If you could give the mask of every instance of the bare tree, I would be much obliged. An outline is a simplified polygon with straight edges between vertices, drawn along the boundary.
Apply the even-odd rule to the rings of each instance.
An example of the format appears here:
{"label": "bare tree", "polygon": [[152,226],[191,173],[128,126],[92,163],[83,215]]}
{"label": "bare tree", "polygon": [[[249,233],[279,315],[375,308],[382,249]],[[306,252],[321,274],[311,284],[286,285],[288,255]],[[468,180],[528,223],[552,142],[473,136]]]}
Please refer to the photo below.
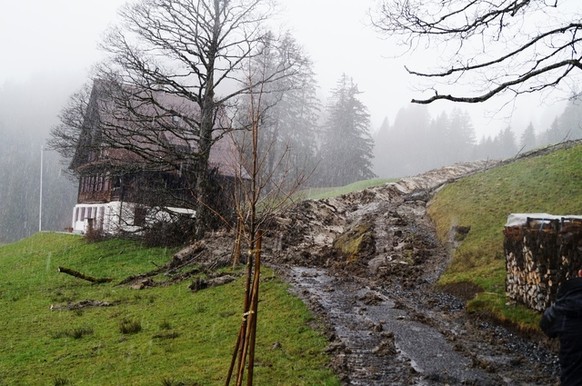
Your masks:
{"label": "bare tree", "polygon": [[[211,169],[209,162],[211,148],[232,129],[227,113],[238,98],[257,85],[248,83],[243,70],[245,61],[258,55],[265,46],[263,42],[269,34],[264,28],[264,24],[272,10],[269,0],[143,0],[126,5],[121,11],[122,23],[119,27],[113,28],[103,42],[102,47],[109,55],[108,60],[98,66],[96,76],[103,81],[101,89],[114,104],[108,105],[110,118],[107,122],[107,130],[101,130],[99,139],[111,147],[122,148],[137,154],[141,161],[152,167],[164,167],[191,173],[192,188],[196,197],[197,237],[201,237],[213,221]],[[282,67],[257,81],[263,83],[276,81],[289,74],[288,67]],[[64,112],[60,134],[67,136],[68,129],[79,123],[70,119]],[[294,66],[294,62],[288,61],[285,65]]]}
{"label": "bare tree", "polygon": [[220,108],[234,97],[248,89],[235,82],[231,86],[234,90],[221,96],[216,95],[221,85],[229,80],[234,79],[244,59],[255,54],[255,49],[263,37],[261,23],[268,15],[260,6],[261,0],[222,1],[218,0],[146,0],[140,3],[127,6],[121,13],[125,23],[122,29],[114,29],[104,43],[102,47],[112,55],[112,61],[105,70],[120,76],[122,81],[137,85],[144,89],[164,90],[193,102],[199,109],[199,119],[184,120],[191,129],[186,132],[187,140],[195,137],[198,146],[194,172],[196,177],[195,188],[199,204],[197,208],[197,236],[202,237],[208,226],[210,219],[209,203],[210,183],[208,172],[208,161],[211,148],[215,140],[216,120]]}
{"label": "bare tree", "polygon": [[56,151],[61,155],[64,162],[70,162],[74,155],[78,145],[79,136],[81,132],[88,107],[91,90],[91,84],[86,84],[78,91],[70,96],[68,103],[61,111],[59,115],[59,123],[51,129],[50,137],[47,142],[48,147]]}
{"label": "bare tree", "polygon": [[[416,103],[429,103],[439,100],[474,103],[485,101],[497,95],[506,94],[513,96],[545,90],[566,82],[578,75],[576,70],[582,69],[580,3],[575,1],[547,0],[383,0],[373,17],[373,24],[386,35],[401,37],[401,42],[411,49],[431,47],[450,51],[451,55],[442,66],[430,67],[425,69],[407,68],[409,73],[428,80],[433,83],[442,82],[439,87],[429,86],[425,91],[432,90],[432,94],[412,101]],[[451,91],[451,87],[465,83],[469,91]]]}
{"label": "bare tree", "polygon": [[[228,386],[233,378],[237,386],[242,385],[246,375],[246,385],[253,385],[254,362],[258,312],[262,232],[274,214],[292,201],[292,196],[305,181],[306,175],[302,174],[294,167],[286,168],[283,161],[287,158],[287,153],[275,147],[279,140],[276,135],[262,135],[262,131],[272,129],[267,122],[279,116],[277,107],[285,98],[285,94],[294,90],[295,77],[303,78],[301,70],[289,75],[287,81],[269,83],[258,81],[268,78],[281,67],[288,67],[285,63],[291,57],[297,57],[293,61],[308,63],[301,59],[300,51],[288,48],[289,40],[284,38],[280,47],[271,46],[271,42],[266,42],[276,53],[265,50],[264,55],[250,60],[247,69],[249,86],[253,84],[240,107],[238,121],[242,126],[236,137],[242,159],[239,161],[238,188],[235,198],[238,227],[233,256],[235,264],[239,262],[242,248],[240,244],[245,243],[249,252],[246,262],[246,275],[243,305],[243,318],[235,346],[226,381]],[[278,150],[274,156],[269,152],[273,149]]]}

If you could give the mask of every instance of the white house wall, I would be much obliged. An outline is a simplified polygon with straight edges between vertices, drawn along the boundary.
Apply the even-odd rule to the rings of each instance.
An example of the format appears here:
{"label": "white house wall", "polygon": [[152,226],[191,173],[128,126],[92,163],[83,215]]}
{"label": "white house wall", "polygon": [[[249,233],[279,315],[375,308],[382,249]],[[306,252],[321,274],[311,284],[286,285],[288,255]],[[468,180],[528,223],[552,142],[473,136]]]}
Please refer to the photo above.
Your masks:
{"label": "white house wall", "polygon": [[[85,234],[89,228],[89,222],[93,220],[93,228],[109,234],[114,234],[121,231],[130,232],[138,231],[142,227],[134,225],[134,217],[137,204],[133,203],[117,201],[98,204],[77,204],[73,210],[72,224],[73,232]],[[146,216],[146,223],[152,223],[158,221],[171,221],[171,217],[166,212],[158,210],[161,208],[155,208],[149,210]],[[195,211],[190,209],[173,207],[166,210],[183,215],[195,216]]]}
{"label": "white house wall", "polygon": [[122,206],[120,201],[116,201],[103,204],[78,204],[74,207],[73,212],[72,224],[73,232],[80,233],[86,233],[88,229],[90,220],[93,220],[93,225],[94,229],[102,230],[107,233],[113,233],[119,229],[120,215]]}

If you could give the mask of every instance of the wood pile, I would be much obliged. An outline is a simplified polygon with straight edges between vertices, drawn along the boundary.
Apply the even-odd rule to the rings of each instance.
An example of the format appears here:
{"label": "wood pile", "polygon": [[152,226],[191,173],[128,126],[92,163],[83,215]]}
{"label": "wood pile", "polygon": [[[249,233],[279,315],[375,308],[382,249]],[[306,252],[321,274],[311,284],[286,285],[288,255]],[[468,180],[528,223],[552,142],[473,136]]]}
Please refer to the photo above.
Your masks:
{"label": "wood pile", "polygon": [[504,250],[506,258],[506,293],[508,297],[538,311],[542,311],[550,305],[555,299],[558,288],[565,281],[576,276],[576,272],[582,268],[582,216],[555,216],[547,214],[511,214],[504,230]]}

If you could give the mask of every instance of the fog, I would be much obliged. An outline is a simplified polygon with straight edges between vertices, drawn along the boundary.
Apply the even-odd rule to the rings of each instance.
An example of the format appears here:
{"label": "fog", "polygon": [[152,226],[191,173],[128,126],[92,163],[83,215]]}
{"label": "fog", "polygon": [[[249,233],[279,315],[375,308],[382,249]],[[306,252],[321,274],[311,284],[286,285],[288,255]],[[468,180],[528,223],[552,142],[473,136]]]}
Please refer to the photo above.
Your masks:
{"label": "fog", "polygon": [[[289,29],[313,61],[322,104],[343,72],[352,77],[362,93],[360,98],[370,114],[370,131],[376,139],[375,173],[383,177],[400,176],[418,172],[447,163],[492,154],[480,153],[476,146],[490,138],[491,142],[510,126],[517,146],[524,129],[531,123],[540,137],[565,109],[566,103],[558,97],[542,100],[540,96],[528,96],[509,104],[499,101],[473,106],[441,103],[420,109],[421,115],[411,115],[421,123],[411,123],[409,100],[415,95],[415,79],[407,75],[403,65],[431,60],[434,56],[423,52],[404,54],[386,37],[379,37],[370,25],[368,11],[375,1],[331,0],[295,0],[285,2],[272,22],[276,28]],[[0,45],[2,49],[0,65],[0,232],[0,243],[11,241],[37,232],[40,202],[40,166],[41,148],[69,96],[90,79],[92,65],[102,57],[97,45],[106,29],[116,21],[116,9],[123,4],[122,0],[79,1],[75,0],[20,0],[5,4],[0,15]],[[76,197],[76,185],[62,173],[66,168],[53,152],[44,150],[42,230],[62,230],[68,226]],[[426,156],[437,152],[433,146],[443,139],[442,150],[447,152],[443,132],[428,131],[437,127],[443,111],[448,119],[448,130],[464,129],[452,123],[452,116],[463,115],[465,129],[470,128],[473,148],[457,157]],[[432,134],[434,138],[430,154],[423,150]]]}
{"label": "fog", "polygon": [[0,145],[0,243],[16,240],[39,230],[41,155],[43,156],[43,209],[41,229],[49,230],[61,230],[70,225],[71,211],[75,203],[76,188],[71,180],[62,171],[66,169],[56,153],[42,150],[50,127],[57,122],[57,115],[72,89],[70,84],[67,88],[68,77],[60,76],[41,77],[36,76],[27,81],[19,82],[6,82],[0,89],[0,131],[2,138]]}

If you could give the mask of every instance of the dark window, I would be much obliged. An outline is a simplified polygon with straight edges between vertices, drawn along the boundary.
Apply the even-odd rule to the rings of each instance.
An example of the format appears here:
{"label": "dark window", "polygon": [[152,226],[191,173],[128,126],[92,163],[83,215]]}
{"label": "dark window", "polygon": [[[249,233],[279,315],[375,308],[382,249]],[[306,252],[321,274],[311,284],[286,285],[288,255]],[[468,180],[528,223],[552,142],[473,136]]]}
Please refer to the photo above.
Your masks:
{"label": "dark window", "polygon": [[89,183],[89,177],[85,176],[82,179],[82,192],[87,192],[91,191],[88,189],[90,188]]}
{"label": "dark window", "polygon": [[121,185],[121,180],[119,176],[115,176],[114,178],[113,176],[113,188],[119,188]]}

